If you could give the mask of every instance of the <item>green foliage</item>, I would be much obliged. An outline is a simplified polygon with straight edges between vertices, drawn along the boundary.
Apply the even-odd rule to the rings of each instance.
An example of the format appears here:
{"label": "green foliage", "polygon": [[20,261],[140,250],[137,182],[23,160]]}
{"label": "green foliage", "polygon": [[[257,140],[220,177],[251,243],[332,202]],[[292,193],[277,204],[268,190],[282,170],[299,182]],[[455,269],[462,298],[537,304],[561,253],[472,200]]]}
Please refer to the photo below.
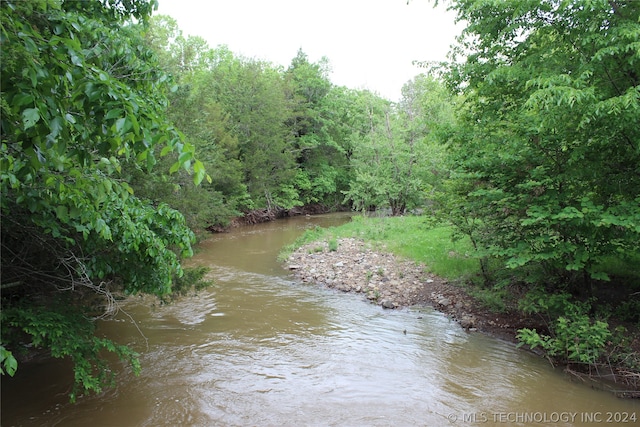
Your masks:
{"label": "green foliage", "polygon": [[18,365],[17,361],[11,352],[5,349],[5,347],[0,345],[0,374],[3,375],[6,373],[12,376],[15,374]]}
{"label": "green foliage", "polygon": [[155,202],[164,202],[184,213],[190,229],[201,232],[206,229],[215,229],[226,226],[231,218],[239,216],[241,211],[251,204],[243,178],[242,164],[239,158],[238,140],[231,130],[230,116],[211,95],[213,88],[208,86],[212,67],[224,57],[231,58],[232,54],[223,48],[212,50],[202,38],[192,36],[184,37],[175,20],[167,16],[159,15],[152,18],[146,36],[146,42],[160,58],[160,67],[172,73],[173,81],[177,83],[169,95],[168,117],[196,149],[201,162],[200,167],[209,171],[202,185],[194,185],[186,173],[179,171],[168,177],[161,171],[177,157],[169,153],[160,164],[156,173],[149,174],[129,168],[127,172],[133,177],[131,183],[138,194]]}
{"label": "green foliage", "polygon": [[330,206],[340,204],[336,197],[345,187],[345,167],[348,163],[347,153],[349,140],[345,136],[351,132],[343,133],[345,114],[351,111],[347,92],[333,86],[328,78],[329,68],[328,60],[324,57],[317,63],[311,63],[304,51],[300,50],[285,73],[286,88],[289,92],[291,115],[287,121],[287,126],[293,134],[291,150],[295,155],[299,170],[294,183],[302,204],[313,204],[318,203]]}
{"label": "green foliage", "polygon": [[400,104],[394,106],[388,102],[373,95],[364,93],[358,107],[363,108],[366,113],[367,132],[355,140],[351,164],[354,169],[354,176],[346,193],[346,200],[350,200],[356,210],[367,210],[378,207],[389,207],[393,215],[399,215],[408,210],[423,206],[435,188],[440,185],[444,152],[444,145],[439,143],[439,130],[452,124],[453,118],[453,102],[443,84],[421,74],[403,87],[403,99]]}
{"label": "green foliage", "polygon": [[338,250],[338,242],[336,238],[331,238],[328,242],[328,250],[334,252]]}
{"label": "green foliage", "polygon": [[280,252],[277,257],[280,262],[282,262],[286,260],[292,252],[293,252],[298,248],[307,244],[320,240],[323,235],[327,232],[327,229],[324,229],[316,225],[313,229],[308,229],[292,243],[284,247]]}
{"label": "green foliage", "polygon": [[640,326],[640,299],[636,298],[637,299],[630,299],[620,302],[615,308],[612,313],[615,318],[623,321],[634,322]]}
{"label": "green foliage", "polygon": [[548,355],[564,362],[575,362],[594,365],[604,353],[607,343],[613,338],[608,323],[600,320],[592,321],[588,315],[589,304],[572,302],[569,294],[559,294],[547,295],[541,291],[530,292],[520,303],[521,309],[525,314],[537,313],[548,319],[549,335],[543,334],[529,328],[519,329],[517,337],[520,341],[519,346],[526,344],[533,348],[540,346]]}
{"label": "green foliage", "polygon": [[[53,357],[72,357],[76,382],[72,398],[80,391],[98,391],[110,381],[99,356],[100,349],[111,351],[137,368],[136,354],[107,340],[94,337],[92,318],[84,315],[83,304],[97,294],[107,303],[113,303],[113,292],[135,293],[146,292],[162,296],[171,292],[172,277],[181,276],[180,256],[190,256],[194,237],[181,214],[162,203],[151,205],[139,200],[121,176],[123,164],[134,164],[141,170],[149,170],[164,156],[174,153],[169,171],[195,172],[193,180],[198,183],[206,176],[202,164],[194,155],[194,149],[168,121],[164,113],[167,104],[168,78],[158,68],[154,55],[143,43],[144,24],[157,2],[142,0],[122,2],[65,2],[44,0],[29,2],[3,1],[0,40],[2,52],[0,139],[0,193],[2,277],[3,362],[14,371],[12,355],[22,346],[20,332],[28,335],[34,345],[50,352]],[[55,302],[62,294],[73,302],[60,308]]]}
{"label": "green foliage", "polygon": [[[290,209],[297,206],[317,204],[335,208],[349,202],[359,209],[374,206],[388,206],[398,213],[421,205],[441,180],[443,147],[436,142],[452,119],[452,103],[442,84],[423,75],[408,84],[405,93],[406,99],[397,107],[369,92],[333,86],[328,78],[329,64],[326,57],[314,64],[301,49],[286,70],[264,61],[238,57],[222,45],[211,50],[199,37],[184,37],[175,20],[164,15],[152,18],[146,41],[161,58],[161,66],[175,75],[176,89],[170,96],[170,118],[197,149],[204,166],[211,172],[212,184],[197,191],[203,200],[202,206],[182,207],[183,213],[210,222],[224,222],[224,217],[256,209]],[[180,193],[186,186],[182,178],[162,179],[155,177],[134,182],[134,188],[148,188],[150,197],[178,206],[169,198],[190,200],[190,195]],[[166,183],[176,184],[175,198],[162,189]],[[218,212],[216,216],[207,218],[206,212]],[[215,209],[204,207],[211,203]]]}
{"label": "green foliage", "polygon": [[507,311],[512,302],[511,297],[507,289],[503,287],[495,286],[487,289],[481,286],[472,285],[467,288],[469,295],[493,312],[499,313],[503,313]]}
{"label": "green foliage", "polygon": [[296,174],[294,154],[290,148],[291,134],[286,125],[290,113],[285,91],[285,82],[281,73],[272,65],[262,61],[238,58],[229,55],[225,56],[223,50],[217,63],[210,71],[201,75],[198,81],[198,90],[207,94],[208,98],[220,105],[228,116],[228,124],[233,130],[233,135],[237,140],[237,157],[242,173],[242,182],[251,198],[258,207],[275,208],[290,208],[300,204],[296,192],[291,183]]}
{"label": "green foliage", "polygon": [[559,284],[580,283],[589,287],[592,280],[609,280],[610,272],[603,268],[607,258],[629,259],[640,253],[640,162],[638,117],[640,113],[640,78],[637,71],[640,58],[640,2],[619,2],[529,1],[495,2],[460,0],[451,5],[461,19],[468,23],[457,52],[467,54],[465,61],[451,63],[448,75],[449,84],[466,95],[448,159],[455,172],[451,175],[449,209],[454,222],[463,234],[470,236],[481,254],[502,260],[510,268],[520,270],[522,266],[539,265]]}
{"label": "green foliage", "polygon": [[174,298],[176,297],[185,295],[192,291],[196,292],[200,290],[204,289],[213,283],[205,277],[209,271],[209,268],[205,267],[192,267],[190,268],[184,268],[184,274],[180,277],[176,277],[174,283],[171,296]]}
{"label": "green foliage", "polygon": [[107,339],[94,336],[95,324],[87,321],[87,314],[67,298],[58,298],[45,309],[31,305],[15,305],[7,309],[3,309],[1,317],[3,339],[18,340],[22,337],[12,337],[18,330],[27,335],[35,348],[47,348],[54,358],[68,357],[73,361],[75,383],[70,397],[73,402],[80,394],[92,392],[99,393],[104,387],[113,385],[114,375],[99,353],[104,350],[116,354],[120,359],[129,362],[133,368],[133,372],[137,375],[140,370],[137,354],[126,346],[118,345]]}

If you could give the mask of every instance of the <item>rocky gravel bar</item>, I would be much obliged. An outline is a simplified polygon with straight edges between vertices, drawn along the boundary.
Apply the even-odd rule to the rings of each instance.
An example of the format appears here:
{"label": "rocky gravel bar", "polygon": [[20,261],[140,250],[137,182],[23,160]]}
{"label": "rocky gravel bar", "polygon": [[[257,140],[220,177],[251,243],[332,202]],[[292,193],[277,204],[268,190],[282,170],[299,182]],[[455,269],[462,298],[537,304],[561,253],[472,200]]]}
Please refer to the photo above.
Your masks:
{"label": "rocky gravel bar", "polygon": [[429,273],[425,265],[404,259],[380,249],[373,249],[371,245],[359,239],[351,238],[337,239],[337,247],[330,248],[327,241],[314,242],[300,247],[287,258],[286,267],[293,272],[296,278],[304,283],[312,283],[340,291],[361,294],[369,301],[390,310],[413,306],[431,306],[457,321],[466,330],[481,330],[510,340],[514,340],[516,328],[522,327],[514,323],[513,316],[493,313],[483,308],[467,294],[463,288],[449,283],[445,280]]}
{"label": "rocky gravel bar", "polygon": [[[328,242],[315,242],[302,246],[290,255],[285,266],[291,270],[299,281],[328,287],[338,291],[362,294],[364,299],[388,309],[399,309],[412,306],[431,306],[457,322],[467,331],[479,331],[515,343],[518,328],[534,328],[543,330],[545,326],[539,319],[526,316],[516,310],[499,313],[491,311],[467,293],[465,287],[459,284],[453,284],[428,272],[428,266],[401,258],[385,251],[383,247],[374,250],[371,245],[361,240],[352,238],[337,239],[337,249],[334,241],[331,249]],[[624,397],[638,397],[636,388],[629,393],[620,391],[619,383],[590,383],[595,387],[601,387]],[[582,373],[570,371],[581,378],[594,380],[593,376]],[[535,353],[543,355],[538,348]]]}

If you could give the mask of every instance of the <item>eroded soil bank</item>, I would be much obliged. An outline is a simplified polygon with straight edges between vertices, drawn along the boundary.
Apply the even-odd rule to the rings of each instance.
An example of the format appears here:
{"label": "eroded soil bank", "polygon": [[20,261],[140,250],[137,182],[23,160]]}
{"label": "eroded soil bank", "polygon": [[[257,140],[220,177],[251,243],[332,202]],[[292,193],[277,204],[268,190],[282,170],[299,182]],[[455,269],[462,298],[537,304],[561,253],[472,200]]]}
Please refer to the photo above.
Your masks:
{"label": "eroded soil bank", "polygon": [[507,313],[493,313],[483,307],[467,294],[463,288],[449,283],[444,279],[428,273],[425,265],[406,260],[380,250],[375,250],[364,241],[352,238],[337,239],[337,248],[329,248],[329,242],[316,242],[302,246],[288,257],[287,266],[301,282],[314,283],[344,292],[361,293],[368,300],[389,309],[399,308],[417,305],[429,305],[442,312],[458,322],[465,329],[483,331],[514,342],[517,329],[524,327],[530,327],[534,320]]}

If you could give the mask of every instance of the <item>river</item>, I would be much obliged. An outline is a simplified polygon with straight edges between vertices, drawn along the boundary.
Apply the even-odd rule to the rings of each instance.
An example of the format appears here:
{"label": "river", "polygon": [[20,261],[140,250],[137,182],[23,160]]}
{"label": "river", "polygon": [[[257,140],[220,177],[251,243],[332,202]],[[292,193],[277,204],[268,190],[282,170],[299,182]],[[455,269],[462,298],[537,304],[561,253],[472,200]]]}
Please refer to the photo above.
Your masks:
{"label": "river", "polygon": [[141,353],[142,374],[135,378],[128,369],[116,362],[117,386],[101,394],[80,398],[75,405],[67,402],[72,379],[69,364],[63,361],[40,361],[22,364],[15,378],[2,378],[2,426],[15,426],[443,426],[640,425],[640,401],[624,400],[571,379],[539,357],[515,348],[514,344],[476,333],[468,333],[441,314],[428,308],[389,310],[365,302],[361,297],[298,283],[275,259],[280,249],[310,227],[336,225],[348,219],[344,214],[294,218],[236,229],[229,233],[215,235],[200,244],[191,264],[210,266],[214,286],[170,305],[158,305],[148,298],[134,297],[123,304],[124,311],[113,320],[100,322],[98,333],[127,344]]}

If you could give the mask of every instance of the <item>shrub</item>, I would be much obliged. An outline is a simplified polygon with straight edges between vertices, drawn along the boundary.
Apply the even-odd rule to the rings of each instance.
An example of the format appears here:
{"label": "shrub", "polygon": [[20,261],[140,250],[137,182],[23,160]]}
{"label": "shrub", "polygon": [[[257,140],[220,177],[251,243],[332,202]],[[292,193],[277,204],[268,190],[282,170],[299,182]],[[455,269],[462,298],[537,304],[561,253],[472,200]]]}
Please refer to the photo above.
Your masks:
{"label": "shrub", "polygon": [[521,302],[521,309],[526,313],[537,313],[542,315],[548,322],[549,335],[540,333],[534,329],[524,328],[518,331],[517,337],[520,342],[517,347],[527,344],[532,348],[541,347],[547,355],[565,362],[576,362],[594,365],[603,354],[608,341],[613,338],[608,323],[600,320],[592,321],[587,313],[591,304],[571,302],[569,294],[562,294],[544,295],[539,290],[528,294]]}

